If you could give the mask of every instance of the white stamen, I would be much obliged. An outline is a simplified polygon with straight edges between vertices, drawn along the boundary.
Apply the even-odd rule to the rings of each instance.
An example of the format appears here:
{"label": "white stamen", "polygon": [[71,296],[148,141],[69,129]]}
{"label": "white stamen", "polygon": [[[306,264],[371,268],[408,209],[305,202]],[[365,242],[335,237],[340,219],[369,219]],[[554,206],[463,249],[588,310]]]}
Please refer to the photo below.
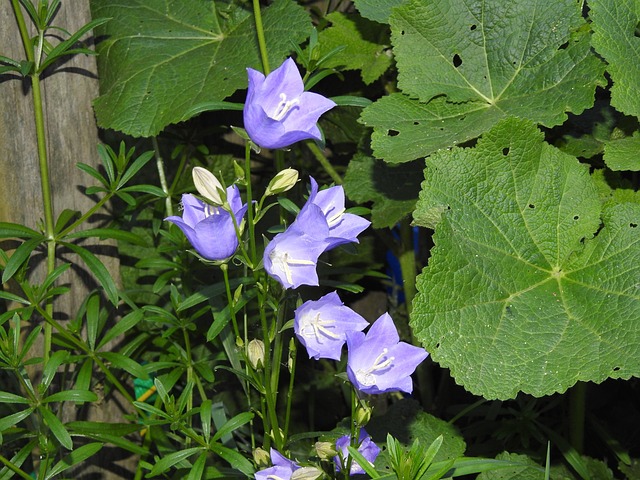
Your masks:
{"label": "white stamen", "polygon": [[221,209],[218,207],[209,204],[205,204],[204,209],[205,218],[207,218],[213,215],[218,215],[221,213]]}
{"label": "white stamen", "polygon": [[334,339],[340,339],[340,336],[334,333],[327,328],[334,328],[335,321],[322,319],[320,317],[320,312],[314,316],[310,315],[305,315],[302,319],[302,323],[303,325],[300,331],[302,335],[308,338],[315,336],[319,344],[323,339],[322,334]]}
{"label": "white stamen", "polygon": [[327,221],[330,228],[331,227],[338,223],[343,214],[344,214],[345,210],[343,207],[342,209],[338,211],[338,212],[331,215],[331,217],[327,217]]}
{"label": "white stamen", "polygon": [[288,252],[281,252],[275,249],[269,254],[270,260],[271,258],[273,264],[276,265],[279,269],[284,271],[286,279],[288,283],[293,284],[292,274],[290,266],[303,265],[315,265],[314,261],[300,259],[296,259],[290,258]]}
{"label": "white stamen", "polygon": [[291,109],[299,104],[299,99],[295,98],[291,100],[287,100],[287,97],[285,93],[280,93],[280,101],[275,110],[273,115],[271,115],[271,119],[278,121],[282,120],[288,113]]}
{"label": "white stamen", "polygon": [[394,357],[386,357],[388,350],[387,348],[384,348],[382,352],[375,360],[372,366],[366,369],[358,369],[355,373],[357,378],[363,385],[367,386],[371,386],[375,384],[375,376],[374,372],[386,369],[388,367],[392,364],[395,359]]}

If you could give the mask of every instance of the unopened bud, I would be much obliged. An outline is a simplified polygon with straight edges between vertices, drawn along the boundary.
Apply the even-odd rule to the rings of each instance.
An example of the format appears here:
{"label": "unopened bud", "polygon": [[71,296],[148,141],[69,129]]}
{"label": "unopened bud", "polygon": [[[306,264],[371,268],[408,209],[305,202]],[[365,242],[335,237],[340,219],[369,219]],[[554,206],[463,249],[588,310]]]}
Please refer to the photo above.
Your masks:
{"label": "unopened bud", "polygon": [[299,174],[297,170],[291,168],[287,168],[279,172],[270,182],[265,192],[266,196],[279,194],[284,192],[292,188],[296,183],[298,179]]}
{"label": "unopened bud", "polygon": [[316,480],[320,478],[324,473],[323,471],[316,467],[302,467],[297,469],[293,472],[291,476],[291,480]]}
{"label": "unopened bud", "polygon": [[371,417],[372,412],[371,408],[365,401],[361,401],[356,410],[355,415],[354,421],[358,427],[362,427],[366,425],[369,421]]}
{"label": "unopened bud", "polygon": [[321,460],[330,460],[337,455],[337,451],[334,443],[328,442],[324,442],[320,441],[315,443],[315,449],[318,456]]}
{"label": "unopened bud", "polygon": [[226,196],[224,188],[216,176],[207,170],[201,167],[193,167],[192,174],[193,180],[197,191],[204,197],[210,201],[215,205],[223,205],[224,203],[223,195]]}
{"label": "unopened bud", "polygon": [[262,448],[258,446],[253,452],[253,458],[258,468],[262,468],[267,467],[271,464],[270,456],[268,452]]}
{"label": "unopened bud", "polygon": [[265,347],[263,341],[257,339],[253,339],[248,343],[247,348],[247,355],[249,362],[254,369],[261,369],[264,367],[265,357]]}

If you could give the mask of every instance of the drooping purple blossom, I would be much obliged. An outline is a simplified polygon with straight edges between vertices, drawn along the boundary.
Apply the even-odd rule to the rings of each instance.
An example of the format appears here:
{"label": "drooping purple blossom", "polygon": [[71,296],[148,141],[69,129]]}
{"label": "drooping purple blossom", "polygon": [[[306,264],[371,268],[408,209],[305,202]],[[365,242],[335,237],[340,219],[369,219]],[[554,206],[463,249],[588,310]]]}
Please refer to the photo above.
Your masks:
{"label": "drooping purple blossom", "polygon": [[424,349],[400,341],[396,328],[391,317],[386,312],[375,321],[366,334],[359,332],[347,332],[348,359],[347,364],[347,374],[350,381],[358,391],[368,394],[377,394],[387,392],[400,391],[411,393],[413,389],[413,383],[411,377],[416,368],[429,354]]}
{"label": "drooping purple blossom", "polygon": [[255,480],[271,480],[276,479],[287,480],[291,479],[294,471],[299,469],[300,467],[297,463],[286,458],[275,449],[271,448],[270,453],[272,464],[273,466],[262,470],[255,473]]}
{"label": "drooping purple blossom", "polygon": [[340,245],[353,242],[358,243],[357,236],[370,225],[369,221],[355,214],[345,213],[345,196],[343,186],[335,186],[319,191],[317,183],[313,177],[310,177],[311,187],[311,193],[306,203],[301,210],[298,218],[305,216],[311,205],[315,205],[321,209],[326,219],[329,230],[329,243],[328,250]]}
{"label": "drooping purple blossom", "polygon": [[[359,434],[357,451],[368,461],[373,465],[377,457],[380,452],[380,448],[375,444],[371,438],[363,428],[361,428]],[[342,454],[334,457],[334,462],[338,471],[341,471],[347,463],[349,455],[349,453],[347,449],[350,444],[351,439],[351,435],[346,435],[339,438],[336,442],[336,450]],[[361,465],[354,460],[353,459],[349,472],[349,476],[360,474],[364,474],[365,472]]]}
{"label": "drooping purple blossom", "polygon": [[[177,225],[183,232],[195,250],[204,258],[209,260],[218,261],[231,257],[235,252],[239,244],[231,213],[220,206],[214,206],[204,202],[189,193],[182,196],[183,213],[182,217],[172,216],[164,219]],[[226,189],[227,197],[227,203],[233,213],[236,222],[239,226],[247,210],[247,204],[242,204],[239,188],[231,186]]]}
{"label": "drooping purple blossom", "polygon": [[318,258],[322,253],[344,243],[358,242],[357,235],[369,226],[370,222],[354,214],[344,213],[345,199],[343,187],[333,187],[319,192],[317,182],[311,177],[311,194],[296,219],[285,232],[279,234],[267,245],[264,255],[264,264],[268,274],[275,278],[286,288],[296,288],[301,285],[319,285],[316,270]]}
{"label": "drooping purple blossom", "polygon": [[309,139],[322,140],[322,135],[316,123],[322,114],[335,106],[334,102],[318,94],[304,91],[304,85],[299,71],[294,61],[289,57],[282,65],[265,77],[262,73],[248,67],[248,91],[243,113],[245,129],[252,141],[260,147],[273,149],[287,147],[298,141]]}
{"label": "drooping purple blossom", "polygon": [[263,255],[265,269],[269,275],[277,280],[286,288],[296,288],[301,285],[310,285],[315,286],[319,284],[316,269],[318,258],[325,250],[328,244],[326,240],[328,233],[328,227],[321,210],[316,207],[300,222],[294,221],[285,231],[275,236],[267,246]]}
{"label": "drooping purple blossom", "polygon": [[342,347],[346,341],[346,333],[350,331],[361,331],[368,326],[368,322],[353,310],[343,304],[336,292],[332,292],[317,300],[305,302],[295,310],[294,331],[297,337],[306,348],[310,358],[320,359],[325,358],[340,360]]}

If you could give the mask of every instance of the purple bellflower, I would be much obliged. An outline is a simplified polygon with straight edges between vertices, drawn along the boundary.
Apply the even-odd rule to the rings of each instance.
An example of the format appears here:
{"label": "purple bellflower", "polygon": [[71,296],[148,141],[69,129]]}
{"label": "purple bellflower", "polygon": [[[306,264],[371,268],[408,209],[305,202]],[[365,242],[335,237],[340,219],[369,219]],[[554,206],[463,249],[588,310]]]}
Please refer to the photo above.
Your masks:
{"label": "purple bellflower", "polygon": [[[172,216],[164,219],[177,225],[183,232],[195,250],[205,259],[215,261],[227,259],[234,254],[239,244],[231,213],[220,206],[214,206],[204,202],[189,193],[182,196],[183,213],[182,217]],[[239,226],[247,210],[247,204],[242,204],[239,188],[231,186],[226,189],[227,203],[233,213],[236,222]]]}
{"label": "purple bellflower", "polygon": [[357,236],[370,225],[369,221],[355,214],[345,213],[345,196],[343,186],[335,186],[319,191],[317,182],[311,176],[311,193],[305,205],[297,218],[304,217],[306,213],[306,209],[311,205],[315,205],[321,209],[326,219],[329,230],[329,243],[328,250],[340,245],[353,242],[358,243]]}
{"label": "purple bellflower", "polygon": [[285,231],[275,236],[267,246],[264,253],[264,263],[265,269],[269,275],[277,280],[286,288],[296,288],[301,285],[310,285],[315,286],[319,284],[316,269],[318,258],[326,249],[328,245],[326,239],[328,235],[328,228],[322,212],[318,207],[313,207],[304,218],[294,221]]}
{"label": "purple bellflower", "polygon": [[375,321],[366,334],[359,332],[350,332],[346,334],[348,351],[347,372],[348,378],[358,391],[367,394],[377,394],[387,392],[400,391],[411,393],[413,389],[413,383],[410,376],[416,368],[429,354],[424,349],[400,341],[396,328],[390,315],[386,312]]}
{"label": "purple bellflower", "polygon": [[342,347],[346,341],[346,331],[362,331],[368,326],[368,322],[353,310],[343,304],[336,292],[332,292],[315,301],[307,301],[295,310],[294,331],[297,337],[306,348],[310,358],[320,359],[325,358],[340,360]]}
{"label": "purple bellflower", "polygon": [[255,480],[272,480],[276,479],[281,480],[289,480],[293,474],[294,471],[301,467],[293,461],[286,458],[275,449],[271,448],[270,453],[271,459],[273,466],[262,470],[255,473]]}
{"label": "purple bellflower", "polygon": [[322,140],[322,135],[316,123],[322,114],[335,106],[334,102],[318,94],[304,91],[304,85],[299,71],[294,61],[289,57],[281,66],[266,76],[248,67],[248,91],[243,113],[245,130],[254,143],[263,148],[275,149],[287,147],[298,141],[309,139]]}
{"label": "purple bellflower", "polygon": [[[373,442],[371,438],[363,428],[361,428],[359,434],[357,451],[367,460],[372,464],[374,463],[377,457],[380,452],[380,448]],[[346,435],[339,438],[336,442],[336,450],[342,454],[334,457],[334,462],[338,471],[341,471],[343,464],[346,465],[349,454],[347,448],[350,444],[351,439],[351,435]],[[365,473],[364,469],[355,461],[352,461],[349,473],[350,476]]]}

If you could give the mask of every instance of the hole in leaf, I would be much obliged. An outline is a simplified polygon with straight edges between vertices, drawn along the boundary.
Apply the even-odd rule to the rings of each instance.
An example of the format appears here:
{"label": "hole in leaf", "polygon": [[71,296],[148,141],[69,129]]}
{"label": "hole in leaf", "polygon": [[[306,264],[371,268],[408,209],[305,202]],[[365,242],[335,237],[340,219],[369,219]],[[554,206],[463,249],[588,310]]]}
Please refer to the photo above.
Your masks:
{"label": "hole in leaf", "polygon": [[457,54],[455,54],[453,58],[453,66],[456,68],[458,68],[462,63],[461,57]]}
{"label": "hole in leaf", "polygon": [[470,27],[471,32],[472,31],[476,30],[477,26],[474,24],[473,23]]}
{"label": "hole in leaf", "polygon": [[577,221],[579,219],[579,215],[574,215],[573,219]]}
{"label": "hole in leaf", "polygon": [[640,38],[640,21],[636,26],[634,33],[634,36]]}
{"label": "hole in leaf", "polygon": [[396,130],[389,130],[388,135],[392,137],[394,137],[398,135],[399,135],[400,132]]}
{"label": "hole in leaf", "polygon": [[414,121],[413,124],[415,126],[417,126],[421,124],[417,121]]}
{"label": "hole in leaf", "polygon": [[535,209],[535,205],[534,204],[530,204],[527,206],[531,209]]}
{"label": "hole in leaf", "polygon": [[510,148],[506,147],[507,148],[503,148],[502,151],[503,156],[507,156],[510,152]]}
{"label": "hole in leaf", "polygon": [[614,368],[613,366],[613,371],[616,372],[620,370],[621,368],[619,366],[615,366]]}
{"label": "hole in leaf", "polygon": [[466,116],[464,115],[460,117],[459,120],[462,121],[466,119]]}
{"label": "hole in leaf", "polygon": [[638,225],[635,223],[630,223],[629,227],[630,226],[632,228],[637,228]]}
{"label": "hole in leaf", "polygon": [[444,131],[444,128],[442,127],[439,128],[440,131]]}
{"label": "hole in leaf", "polygon": [[401,35],[405,35],[405,31],[403,29],[400,33]]}
{"label": "hole in leaf", "polygon": [[567,48],[569,44],[570,43],[566,42],[564,43],[558,47],[558,50],[563,50],[567,49]]}

